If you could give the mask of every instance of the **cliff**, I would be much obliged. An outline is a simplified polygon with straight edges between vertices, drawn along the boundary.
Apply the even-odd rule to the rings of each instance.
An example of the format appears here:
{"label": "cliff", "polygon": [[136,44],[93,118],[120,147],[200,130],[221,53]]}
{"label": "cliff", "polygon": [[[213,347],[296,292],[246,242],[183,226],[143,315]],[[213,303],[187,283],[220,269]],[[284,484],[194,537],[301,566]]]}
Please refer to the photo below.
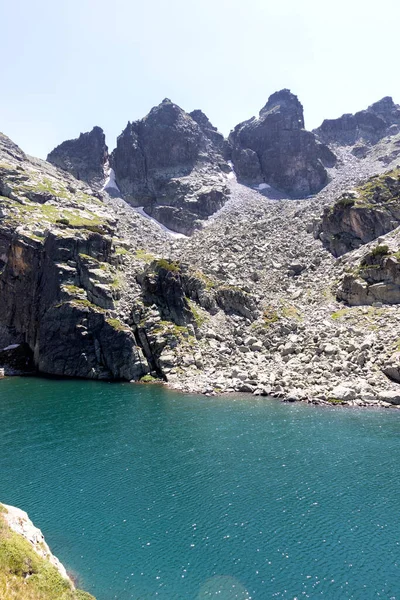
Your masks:
{"label": "cliff", "polygon": [[[125,130],[112,157],[115,172],[109,181],[120,188],[123,198],[91,187],[63,169],[28,156],[6,137],[0,134],[0,303],[0,365],[6,374],[28,372],[99,379],[138,381],[160,379],[179,389],[210,394],[239,391],[318,403],[339,397],[337,386],[353,390],[340,398],[345,403],[393,406],[400,402],[400,393],[387,368],[400,337],[397,314],[398,286],[397,259],[400,246],[395,239],[399,225],[397,152],[398,134],[385,136],[371,146],[367,158],[356,156],[351,147],[335,144],[335,156],[304,128],[302,106],[295,96],[285,89],[271,97],[257,119],[239,127],[229,145],[201,111],[186,112],[167,100]],[[233,153],[249,157],[258,174],[245,185],[243,172]],[[293,200],[293,186],[311,192],[311,185],[320,191],[305,199]],[[221,206],[217,199],[221,184],[227,191]],[[164,225],[168,223],[173,230],[182,226],[188,235],[178,235]],[[387,246],[388,254],[377,257],[376,248]],[[230,157],[235,163],[238,179],[226,160]],[[159,217],[163,211],[174,223]],[[255,139],[260,146],[250,149]]]}
{"label": "cliff", "polygon": [[232,158],[238,178],[246,183],[253,184],[265,183],[294,197],[304,197],[319,191],[328,183],[328,175],[324,165],[332,167],[337,159],[329,149],[318,142],[313,133],[306,131],[304,127],[303,107],[295,95],[285,89],[271,95],[266,104],[261,110],[258,118],[253,118],[236,126],[229,136],[229,141],[232,148]]}
{"label": "cliff", "polygon": [[17,508],[0,504],[0,597],[4,600],[94,600],[93,596],[76,588],[60,561],[52,554],[40,530],[35,527],[26,513]]}

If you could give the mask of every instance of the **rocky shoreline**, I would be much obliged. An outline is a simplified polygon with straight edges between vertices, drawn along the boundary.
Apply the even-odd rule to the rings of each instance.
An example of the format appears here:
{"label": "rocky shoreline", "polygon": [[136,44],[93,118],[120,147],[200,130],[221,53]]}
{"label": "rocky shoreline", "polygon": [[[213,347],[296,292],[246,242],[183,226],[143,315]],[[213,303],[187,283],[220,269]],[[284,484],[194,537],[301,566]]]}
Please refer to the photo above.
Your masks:
{"label": "rocky shoreline", "polygon": [[[347,404],[351,406],[400,406],[400,326],[397,321],[400,298],[400,135],[397,131],[399,108],[387,99],[352,122],[352,140],[341,138],[346,119],[330,123],[329,149],[305,131],[301,104],[286,89],[270,98],[259,117],[239,125],[230,141],[224,139],[201,112],[187,113],[166,99],[142,120],[128,126],[119,142],[118,151],[108,156],[103,135],[99,128],[55,150],[63,169],[27,156],[5,136],[0,136],[0,295],[4,308],[0,317],[0,365],[7,373],[26,372],[104,380],[143,381],[161,380],[174,389],[203,394],[243,393],[323,404]],[[265,161],[273,146],[293,177],[274,189]],[[210,177],[226,190],[223,202],[208,202],[199,190],[209,189]],[[371,111],[379,111],[376,135],[364,133]],[[107,173],[108,188],[99,190],[99,169]],[[313,191],[312,197],[294,199],[295,189]],[[309,186],[319,172],[318,194]],[[160,149],[155,142],[161,136],[166,146]],[[165,220],[152,217],[162,209]],[[169,164],[169,147],[175,152]],[[292,184],[292,195],[283,190]],[[115,170],[110,177],[110,160]]]}

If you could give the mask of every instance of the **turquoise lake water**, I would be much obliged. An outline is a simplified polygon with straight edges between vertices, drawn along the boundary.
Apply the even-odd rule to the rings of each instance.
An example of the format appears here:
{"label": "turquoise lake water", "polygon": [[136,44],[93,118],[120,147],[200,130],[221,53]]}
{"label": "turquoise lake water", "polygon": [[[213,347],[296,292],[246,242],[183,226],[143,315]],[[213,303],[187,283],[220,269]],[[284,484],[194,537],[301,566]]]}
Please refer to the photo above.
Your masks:
{"label": "turquoise lake water", "polygon": [[400,411],[322,408],[249,397],[209,398],[177,394],[156,386],[14,378],[0,381],[0,501],[22,507],[43,531],[52,550],[79,579],[79,583],[101,600],[122,600],[283,599],[324,598],[330,600],[400,599]]}

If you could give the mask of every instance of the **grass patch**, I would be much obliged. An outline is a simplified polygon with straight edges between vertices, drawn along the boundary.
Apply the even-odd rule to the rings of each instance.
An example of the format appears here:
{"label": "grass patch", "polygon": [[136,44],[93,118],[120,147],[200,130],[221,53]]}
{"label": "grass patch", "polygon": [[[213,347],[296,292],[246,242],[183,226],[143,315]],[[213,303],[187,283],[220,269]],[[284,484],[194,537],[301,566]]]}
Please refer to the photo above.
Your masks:
{"label": "grass patch", "polygon": [[136,249],[135,254],[136,258],[148,263],[152,262],[155,258],[156,257],[152,254],[148,252],[143,249]]}
{"label": "grass patch", "polygon": [[268,306],[264,309],[263,314],[263,318],[264,324],[268,327],[279,320],[279,316],[277,310],[272,306]]}
{"label": "grass patch", "polygon": [[342,208],[350,207],[354,206],[355,202],[355,198],[349,194],[345,194],[336,202],[335,207]]}
{"label": "grass patch", "polygon": [[386,245],[377,245],[376,247],[372,249],[371,254],[374,257],[378,257],[385,256],[389,254],[389,247]]}
{"label": "grass patch", "polygon": [[86,291],[84,289],[74,285],[67,284],[62,286],[68,293],[76,295],[85,294],[86,294]]}
{"label": "grass patch", "polygon": [[350,313],[350,309],[346,308],[344,309],[342,309],[331,314],[331,318],[334,320],[337,320],[348,315]]}
{"label": "grass patch", "polygon": [[180,272],[180,267],[179,263],[165,259],[160,259],[156,261],[156,269],[163,269],[172,272]]}
{"label": "grass patch", "polygon": [[118,256],[121,256],[129,254],[129,251],[125,248],[121,246],[116,248],[114,254]]}
{"label": "grass patch", "polygon": [[332,404],[344,404],[343,400],[333,397],[329,397],[328,399],[327,397],[327,402],[331,403]]}
{"label": "grass patch", "polygon": [[293,319],[298,321],[302,321],[303,317],[299,310],[294,306],[290,305],[285,305],[287,306],[282,306],[280,309],[281,316],[289,319]]}
{"label": "grass patch", "polygon": [[0,515],[0,596],[1,600],[94,600],[90,594],[72,588],[71,583],[63,578],[54,566],[47,560],[39,556],[33,549],[30,543],[20,535],[14,532],[9,528],[2,515]]}
{"label": "grass patch", "polygon": [[145,375],[140,379],[141,384],[142,383],[152,383],[158,381],[158,380],[149,374]]}
{"label": "grass patch", "polygon": [[193,275],[203,283],[204,283],[206,289],[209,290],[213,289],[217,287],[217,283],[211,278],[202,272],[200,271],[195,271]]}
{"label": "grass patch", "polygon": [[196,303],[192,300],[187,298],[188,303],[193,316],[195,322],[198,327],[201,327],[208,319],[208,315],[198,307]]}
{"label": "grass patch", "polygon": [[106,321],[110,326],[114,329],[118,331],[129,331],[129,327],[125,324],[120,321],[120,320],[112,318],[107,318]]}

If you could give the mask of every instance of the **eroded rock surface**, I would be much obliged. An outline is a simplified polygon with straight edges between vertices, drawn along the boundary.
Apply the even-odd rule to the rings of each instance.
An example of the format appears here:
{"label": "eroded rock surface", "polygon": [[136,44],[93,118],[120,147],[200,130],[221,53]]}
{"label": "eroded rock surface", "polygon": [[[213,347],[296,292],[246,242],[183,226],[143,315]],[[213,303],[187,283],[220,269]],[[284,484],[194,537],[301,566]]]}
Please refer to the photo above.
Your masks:
{"label": "eroded rock surface", "polygon": [[108,158],[108,151],[103,130],[96,126],[89,132],[79,134],[79,138],[65,141],[58,146],[48,154],[47,161],[73,175],[76,179],[84,181],[91,185],[95,189],[100,189],[104,182],[104,166]]}
{"label": "eroded rock surface", "polygon": [[258,118],[253,118],[236,126],[229,136],[229,141],[232,147],[232,160],[239,179],[245,183],[254,185],[264,182],[294,197],[304,197],[317,192],[327,184],[328,176],[323,161],[330,167],[335,163],[335,157],[329,149],[318,143],[313,133],[306,131],[304,127],[303,107],[295,95],[288,90],[282,90],[270,96],[267,103],[260,112]]}
{"label": "eroded rock surface", "polygon": [[[155,156],[148,183],[141,177],[126,181],[126,193],[143,194],[141,203],[157,181],[157,190],[168,190],[175,205],[166,203],[164,195],[149,199],[146,210],[165,211],[166,219],[181,219],[187,224],[188,197],[183,183],[194,176],[196,183],[215,178],[229,190],[223,203],[202,225],[189,237],[176,237],[149,219],[129,202],[94,190],[48,163],[27,157],[9,141],[0,138],[0,300],[5,309],[0,315],[0,348],[26,343],[39,370],[85,377],[131,379],[158,377],[177,389],[208,394],[239,391],[291,400],[358,405],[397,406],[399,395],[396,373],[400,333],[397,305],[390,294],[365,305],[344,304],[338,291],[349,274],[369,288],[397,285],[396,255],[399,250],[396,210],[396,160],[388,150],[395,138],[384,137],[364,159],[353,155],[352,148],[336,146],[337,161],[329,171],[330,181],[318,194],[303,200],[294,200],[265,185],[261,193],[236,181],[216,144],[219,138],[205,116],[196,112],[194,119],[167,101],[152,114],[154,128],[140,122],[128,127],[122,138],[127,145],[126,161],[138,166],[143,155],[139,142],[145,139]],[[371,214],[371,234],[362,219],[350,231],[352,242],[343,246],[346,254],[337,260],[313,233],[321,224],[321,212],[335,212],[345,190],[357,191],[347,204]],[[180,139],[191,139],[187,148],[179,142],[172,152],[174,168],[162,148],[156,148],[156,129],[163,132],[171,150],[176,120],[189,130]],[[191,220],[199,217],[199,196],[196,191]],[[388,252],[377,260],[375,247],[388,245]],[[289,139],[295,129],[294,122],[289,119]],[[342,234],[344,219],[338,220]],[[379,236],[368,242],[368,235]]]}
{"label": "eroded rock surface", "polygon": [[322,219],[316,226],[315,235],[321,239],[325,247],[335,256],[339,256],[379,237],[398,227],[400,223],[400,169],[397,168],[387,173],[374,176],[367,182],[353,190],[343,193],[333,206],[325,207]]}
{"label": "eroded rock surface", "polygon": [[365,145],[375,144],[382,138],[387,135],[393,135],[400,132],[400,106],[395,104],[391,97],[385,97],[365,109],[354,114],[345,114],[336,119],[328,119],[324,120],[321,126],[313,131],[318,135],[320,140],[326,144],[334,144],[350,146],[357,146],[354,151],[355,156],[364,157],[368,149]]}
{"label": "eroded rock surface", "polygon": [[223,206],[229,194],[225,173],[231,171],[223,156],[224,145],[222,136],[216,132],[205,116],[196,111],[194,115],[200,123],[167,98],[160,105],[152,109],[144,119],[129,124],[117,140],[117,146],[112,154],[111,161],[119,188],[124,198],[135,206],[143,206],[145,211],[172,230],[186,234],[201,226],[201,220],[206,218]]}

